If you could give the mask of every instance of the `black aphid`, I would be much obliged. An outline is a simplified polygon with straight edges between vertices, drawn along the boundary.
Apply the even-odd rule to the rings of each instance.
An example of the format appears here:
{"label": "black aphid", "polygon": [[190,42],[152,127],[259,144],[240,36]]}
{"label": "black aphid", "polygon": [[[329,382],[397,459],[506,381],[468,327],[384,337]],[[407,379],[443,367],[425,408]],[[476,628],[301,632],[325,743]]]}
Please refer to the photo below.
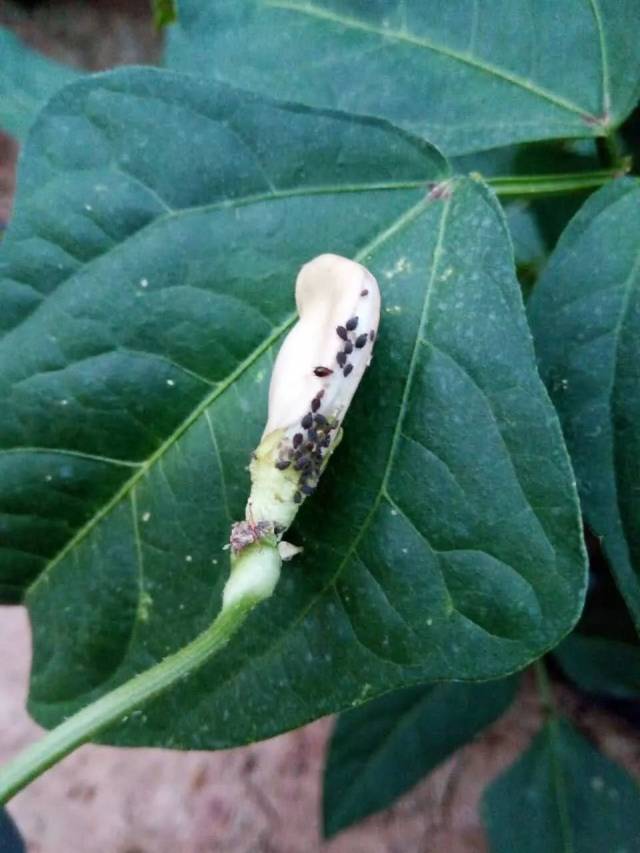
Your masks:
{"label": "black aphid", "polygon": [[301,433],[297,433],[295,434],[294,434],[292,443],[294,448],[298,448],[302,443],[303,439],[303,434]]}
{"label": "black aphid", "polygon": [[319,427],[324,426],[328,423],[326,417],[321,414],[316,414],[314,418],[315,424]]}
{"label": "black aphid", "polygon": [[302,494],[298,491],[297,490],[294,494],[293,499],[295,503],[301,503],[302,501]]}
{"label": "black aphid", "polygon": [[305,430],[311,428],[313,421],[312,413],[308,412],[301,420],[301,425]]}
{"label": "black aphid", "polygon": [[302,456],[294,463],[294,468],[297,470],[302,470],[310,466],[311,462],[307,456]]}
{"label": "black aphid", "polygon": [[311,485],[307,484],[303,484],[301,487],[301,492],[306,495],[311,495],[315,491],[315,487]]}
{"label": "black aphid", "polygon": [[346,330],[351,331],[355,330],[357,327],[359,319],[357,316],[356,316],[349,319],[346,324]]}
{"label": "black aphid", "polygon": [[345,363],[346,365],[347,355],[343,352],[342,351],[337,353],[336,360],[340,367],[344,367]]}
{"label": "black aphid", "polygon": [[348,339],[346,327],[341,326],[336,327],[336,332],[341,339],[346,340]]}
{"label": "black aphid", "polygon": [[281,459],[275,463],[275,467],[279,469],[279,470],[283,470],[289,467],[291,463],[289,460]]}
{"label": "black aphid", "polygon": [[356,338],[355,344],[356,348],[363,348],[366,344],[368,340],[368,333],[363,333]]}
{"label": "black aphid", "polygon": [[371,330],[369,334],[370,340],[373,342],[375,338],[375,331],[373,330]]}
{"label": "black aphid", "polygon": [[321,405],[321,400],[317,397],[312,400],[311,404],[311,408],[312,412],[317,412]]}
{"label": "black aphid", "polygon": [[350,374],[353,369],[353,365],[351,364],[347,364],[349,365],[346,365],[343,371],[344,378],[345,377],[346,377]]}
{"label": "black aphid", "polygon": [[351,341],[347,341],[344,346],[344,351],[347,355],[352,353],[353,351],[353,345]]}
{"label": "black aphid", "polygon": [[328,376],[333,373],[333,369],[323,366],[316,366],[313,371],[316,377],[323,378]]}
{"label": "black aphid", "polygon": [[318,436],[316,430],[314,429],[309,429],[307,433],[307,437],[309,441],[315,442],[316,441]]}
{"label": "black aphid", "polygon": [[365,290],[362,290],[360,295],[363,297],[367,296],[369,292],[368,289],[363,289]]}

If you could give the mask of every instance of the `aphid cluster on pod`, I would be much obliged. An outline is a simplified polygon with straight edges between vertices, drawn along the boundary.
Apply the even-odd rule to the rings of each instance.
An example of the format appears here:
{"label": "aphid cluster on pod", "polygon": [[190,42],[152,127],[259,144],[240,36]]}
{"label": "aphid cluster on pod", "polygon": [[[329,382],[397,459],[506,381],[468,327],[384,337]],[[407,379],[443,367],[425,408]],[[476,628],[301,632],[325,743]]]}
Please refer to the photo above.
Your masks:
{"label": "aphid cluster on pod", "polygon": [[282,471],[292,466],[294,471],[300,472],[298,487],[293,497],[294,502],[301,503],[303,497],[311,495],[315,491],[322,468],[325,455],[332,442],[332,433],[339,427],[336,418],[329,419],[319,412],[324,394],[323,389],[311,400],[310,409],[300,421],[300,431],[294,433],[290,444],[281,446],[275,467]]}
{"label": "aphid cluster on pod", "polygon": [[[292,499],[299,504],[307,496],[311,495],[316,489],[326,455],[330,448],[335,434],[339,427],[338,419],[321,411],[326,389],[322,388],[311,400],[308,412],[301,418],[300,425],[301,431],[295,432],[290,442],[285,442],[281,445],[275,467],[282,471],[290,468],[301,473],[297,489]],[[341,342],[335,358],[344,379],[348,378],[354,369],[350,359],[356,350],[361,350],[375,339],[374,329],[358,333],[359,316],[352,316],[342,325],[338,325],[334,331]],[[334,369],[320,364],[313,369],[313,376],[335,382],[341,380]],[[360,297],[364,298],[368,296],[368,288],[360,292]]]}

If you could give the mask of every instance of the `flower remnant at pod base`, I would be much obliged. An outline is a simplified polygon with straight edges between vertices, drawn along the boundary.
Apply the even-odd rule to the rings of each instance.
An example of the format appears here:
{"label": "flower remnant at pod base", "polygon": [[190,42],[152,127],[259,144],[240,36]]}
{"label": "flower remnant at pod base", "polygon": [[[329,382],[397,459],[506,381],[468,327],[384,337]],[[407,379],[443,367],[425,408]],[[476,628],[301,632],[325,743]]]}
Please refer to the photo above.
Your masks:
{"label": "flower remnant at pod base", "polygon": [[342,434],[342,423],[354,394],[371,358],[380,318],[380,292],[375,278],[360,264],[336,255],[324,253],[302,267],[296,282],[296,301],[299,319],[284,341],[275,362],[270,385],[268,418],[260,444],[252,455],[250,467],[252,485],[244,521],[233,523],[230,537],[231,573],[223,594],[223,607],[227,608],[248,595],[260,600],[271,595],[279,577],[281,562],[300,550],[280,539],[292,523],[302,502],[315,491],[320,477]]}

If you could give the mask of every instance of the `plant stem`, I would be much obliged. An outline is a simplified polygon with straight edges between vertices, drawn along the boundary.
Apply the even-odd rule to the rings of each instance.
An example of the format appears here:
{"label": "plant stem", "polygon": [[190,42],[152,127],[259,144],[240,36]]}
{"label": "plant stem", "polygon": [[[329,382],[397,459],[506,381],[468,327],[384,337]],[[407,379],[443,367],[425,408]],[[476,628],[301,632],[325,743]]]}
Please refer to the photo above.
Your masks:
{"label": "plant stem", "polygon": [[256,598],[247,596],[228,609],[224,609],[210,626],[186,646],[79,711],[22,752],[0,770],[0,803],[4,803],[31,781],[79,746],[106,729],[119,722],[127,715],[144,705],[193,672],[224,647],[258,601]]}
{"label": "plant stem", "polygon": [[596,138],[596,147],[601,164],[605,167],[621,168],[624,161],[620,143],[616,133],[613,129],[608,135]]}
{"label": "plant stem", "polygon": [[622,166],[612,169],[607,169],[589,172],[525,176],[491,177],[485,179],[499,196],[546,196],[599,188],[611,180],[624,174],[626,170],[626,163]]}
{"label": "plant stem", "polygon": [[541,657],[533,664],[540,701],[543,714],[547,721],[557,716],[557,710],[550,681],[544,661]]}

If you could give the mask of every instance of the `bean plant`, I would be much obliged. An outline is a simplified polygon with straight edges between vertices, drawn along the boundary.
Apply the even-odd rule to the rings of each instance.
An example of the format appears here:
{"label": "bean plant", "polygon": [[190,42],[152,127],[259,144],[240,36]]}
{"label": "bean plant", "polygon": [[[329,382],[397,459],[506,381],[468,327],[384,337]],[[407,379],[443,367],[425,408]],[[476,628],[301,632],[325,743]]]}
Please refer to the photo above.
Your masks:
{"label": "bean plant", "polygon": [[28,608],[34,642],[28,711],[49,732],[0,770],[0,802],[9,798],[83,742],[211,751],[255,742],[340,711],[327,755],[323,809],[327,837],[387,805],[508,710],[528,667],[540,693],[542,726],[518,760],[487,787],[480,808],[494,852],[640,850],[640,798],[636,781],[585,737],[564,712],[556,681],[629,711],[640,690],[640,184],[634,176],[640,82],[640,11],[636,0],[183,0],[156,4],[156,21],[167,24],[165,67],[125,67],[89,76],[33,54],[11,33],[0,32],[0,126],[21,139],[16,202],[0,252],[0,597]]}

